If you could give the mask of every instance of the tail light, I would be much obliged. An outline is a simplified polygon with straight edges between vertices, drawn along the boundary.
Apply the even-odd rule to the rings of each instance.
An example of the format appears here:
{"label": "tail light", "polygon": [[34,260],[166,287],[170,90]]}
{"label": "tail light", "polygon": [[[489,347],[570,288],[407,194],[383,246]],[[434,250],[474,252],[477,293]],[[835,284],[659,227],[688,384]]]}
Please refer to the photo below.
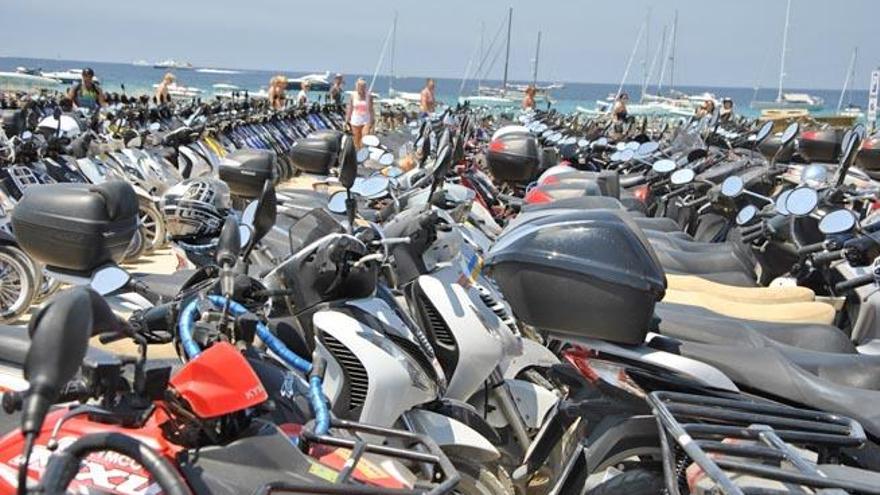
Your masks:
{"label": "tail light", "polygon": [[506,148],[506,143],[503,141],[499,139],[500,140],[495,140],[490,142],[489,147],[489,151],[496,152],[503,152]]}
{"label": "tail light", "polygon": [[574,346],[563,351],[562,356],[564,360],[576,368],[586,379],[592,383],[604,382],[637,397],[645,398],[647,394],[626,372],[626,367],[618,363],[597,358],[595,352],[581,346]]}
{"label": "tail light", "polygon": [[527,204],[542,204],[551,202],[553,198],[539,187],[532,188],[525,196],[523,201]]}
{"label": "tail light", "polygon": [[817,138],[818,132],[816,131],[805,131],[801,133],[801,139],[804,140],[814,140]]}
{"label": "tail light", "polygon": [[639,186],[633,189],[633,195],[639,202],[647,204],[649,197],[650,190],[648,185],[646,183],[645,185]]}

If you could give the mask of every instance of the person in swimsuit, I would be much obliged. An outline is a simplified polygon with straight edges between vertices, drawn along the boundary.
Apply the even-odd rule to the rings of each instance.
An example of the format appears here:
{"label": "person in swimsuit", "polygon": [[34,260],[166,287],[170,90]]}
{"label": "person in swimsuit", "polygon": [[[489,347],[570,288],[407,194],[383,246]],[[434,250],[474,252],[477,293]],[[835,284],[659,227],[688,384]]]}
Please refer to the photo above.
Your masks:
{"label": "person in swimsuit", "polygon": [[288,83],[287,78],[282,75],[277,75],[270,80],[268,95],[269,104],[273,110],[280,110],[284,108],[286,103],[286,90]]}
{"label": "person in swimsuit", "polygon": [[68,92],[68,96],[76,106],[81,108],[96,109],[106,104],[105,96],[99,85],[94,80],[94,71],[90,68],[84,68],[81,74],[81,82],[73,86]]}
{"label": "person in swimsuit", "polygon": [[713,115],[715,110],[715,105],[714,101],[710,99],[706,99],[703,103],[695,112],[695,117],[699,119],[704,117]]}
{"label": "person in swimsuit", "polygon": [[350,126],[353,137],[354,144],[357,150],[362,147],[362,137],[370,132],[370,128],[374,120],[374,111],[372,99],[367,88],[366,82],[363,78],[357,79],[355,91],[350,98],[346,113],[346,121]]}
{"label": "person in swimsuit", "polygon": [[308,93],[310,89],[310,83],[307,81],[303,81],[301,84],[301,89],[298,94],[297,99],[297,106],[308,106],[309,100]]}
{"label": "person in swimsuit", "polygon": [[722,108],[719,114],[719,122],[728,122],[732,120],[734,116],[734,104],[732,98],[724,98],[722,101]]}
{"label": "person in swimsuit", "polygon": [[613,119],[615,123],[626,123],[628,116],[627,103],[629,99],[627,92],[622,92],[618,97],[612,109]]}
{"label": "person in swimsuit", "polygon": [[335,77],[332,85],[328,93],[329,98],[331,102],[339,107],[341,107],[343,103],[343,88],[344,82],[342,74],[337,73]]}
{"label": "person in swimsuit", "polygon": [[531,110],[535,108],[535,101],[536,89],[534,85],[530,84],[526,89],[524,97],[522,101],[522,110]]}
{"label": "person in swimsuit", "polygon": [[420,94],[420,109],[423,118],[435,111],[436,106],[435,93],[435,81],[429,77],[426,81],[426,85]]}
{"label": "person in swimsuit", "polygon": [[158,105],[162,105],[170,103],[171,99],[169,91],[169,87],[173,85],[175,81],[175,76],[169,72],[164,75],[163,79],[158,86],[155,93],[155,100]]}

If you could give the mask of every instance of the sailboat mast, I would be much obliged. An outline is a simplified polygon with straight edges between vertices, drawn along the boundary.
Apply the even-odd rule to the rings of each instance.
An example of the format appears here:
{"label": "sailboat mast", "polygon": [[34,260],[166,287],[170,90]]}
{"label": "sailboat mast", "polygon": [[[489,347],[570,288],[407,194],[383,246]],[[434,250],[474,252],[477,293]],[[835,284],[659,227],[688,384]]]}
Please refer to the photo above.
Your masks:
{"label": "sailboat mast", "polygon": [[649,7],[647,11],[646,18],[647,29],[646,30],[646,38],[644,56],[642,62],[643,78],[643,82],[641,94],[641,98],[644,98],[647,90],[649,75],[650,44],[650,26],[651,8]]}
{"label": "sailboat mast", "polygon": [[539,61],[541,41],[541,31],[538,31],[537,41],[536,48],[534,63],[533,72],[533,85],[537,85],[538,75]]}
{"label": "sailboat mast", "polygon": [[508,77],[509,61],[510,49],[510,45],[512,22],[512,16],[513,8],[511,7],[509,8],[508,21],[507,38],[506,47],[506,53],[502,89],[501,87],[502,95],[506,95]]}
{"label": "sailboat mast", "polygon": [[850,81],[853,79],[858,52],[858,47],[855,47],[852,54],[850,63],[842,89],[837,107],[837,113],[840,113],[842,109],[843,103]]}
{"label": "sailboat mast", "polygon": [[671,92],[674,88],[674,80],[675,58],[676,41],[677,35],[678,17],[678,13],[677,8],[674,12],[673,28],[672,28],[670,56],[669,60],[670,62],[670,78],[669,89]]}
{"label": "sailboat mast", "polygon": [[393,87],[395,76],[395,60],[396,38],[397,26],[398,14],[395,10],[393,21],[392,34],[390,52],[390,64],[389,87],[388,93],[390,97],[393,92]]}
{"label": "sailboat mast", "polygon": [[790,20],[791,0],[787,0],[787,4],[783,37],[781,56],[780,70],[777,99],[777,102],[783,102],[783,85],[785,73],[785,64],[787,48],[788,35]]}
{"label": "sailboat mast", "polygon": [[[647,89],[651,79],[653,77],[657,62],[658,58],[662,57],[665,51],[666,39],[666,26],[664,24],[662,32],[661,42],[657,49],[653,58],[646,78],[645,85],[643,91],[643,99],[647,91]],[[662,80],[662,72],[660,77]],[[659,88],[658,93],[659,95]]]}
{"label": "sailboat mast", "polygon": [[394,23],[391,28],[391,58],[390,63],[391,67],[389,72],[391,73],[388,77],[388,96],[391,96],[394,91],[394,50],[397,46],[397,12],[395,9],[394,14]]}

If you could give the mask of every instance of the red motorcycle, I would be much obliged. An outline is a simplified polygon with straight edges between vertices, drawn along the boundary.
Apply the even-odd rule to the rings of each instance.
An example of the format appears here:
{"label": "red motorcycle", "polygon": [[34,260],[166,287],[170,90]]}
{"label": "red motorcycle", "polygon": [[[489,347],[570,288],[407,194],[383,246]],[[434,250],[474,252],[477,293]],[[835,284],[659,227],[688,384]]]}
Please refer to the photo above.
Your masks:
{"label": "red motorcycle", "polygon": [[[103,298],[90,290],[79,288],[61,293],[35,316],[31,324],[32,339],[25,365],[25,377],[31,386],[26,393],[4,393],[3,404],[7,411],[22,410],[21,428],[0,439],[0,494],[25,493],[34,486],[46,493],[96,490],[117,494],[258,493],[447,493],[458,482],[458,475],[434,442],[413,433],[330,419],[331,432],[315,434],[313,420],[298,424],[279,424],[270,420],[276,406],[263,382],[238,346],[225,342],[215,343],[172,374],[172,366],[156,366],[146,360],[147,345],[155,342],[155,333],[138,330],[116,318]],[[119,358],[110,355],[85,358],[89,338],[95,334],[127,335],[140,345],[140,358]],[[419,451],[363,441],[359,433],[410,446],[420,444]],[[427,480],[418,480],[411,468],[431,474]],[[299,390],[294,382],[285,389],[290,394]],[[55,407],[75,400],[77,404]]]}

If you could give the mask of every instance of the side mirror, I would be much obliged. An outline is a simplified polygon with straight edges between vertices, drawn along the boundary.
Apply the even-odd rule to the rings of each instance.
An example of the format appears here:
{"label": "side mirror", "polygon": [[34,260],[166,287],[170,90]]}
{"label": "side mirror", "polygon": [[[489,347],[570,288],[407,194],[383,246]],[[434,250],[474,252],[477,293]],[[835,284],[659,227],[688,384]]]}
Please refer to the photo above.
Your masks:
{"label": "side mirror", "polygon": [[99,269],[92,275],[89,285],[94,291],[103,296],[109,295],[126,287],[130,281],[131,278],[129,273],[120,267],[114,265],[110,265]]}
{"label": "side mirror", "polygon": [[342,137],[341,148],[339,156],[339,182],[344,188],[349,189],[353,186],[357,173],[357,164],[358,166],[357,156],[353,142],[350,136],[346,135]]}
{"label": "side mirror", "polygon": [[822,218],[818,225],[819,231],[826,235],[840,234],[851,231],[857,226],[857,218],[854,212],[848,209],[839,209],[829,213]]}
{"label": "side mirror", "polygon": [[359,150],[358,149],[356,154],[357,158],[357,162],[359,163],[363,163],[367,161],[370,157],[370,151],[368,148],[364,147]]}
{"label": "side mirror", "polygon": [[372,147],[376,147],[380,146],[380,141],[378,137],[374,135],[365,135],[362,139],[363,145]]}
{"label": "side mirror", "polygon": [[151,132],[155,132],[159,131],[161,127],[159,123],[155,122],[153,123],[152,123],[148,126],[148,130]]}
{"label": "side mirror", "polygon": [[23,411],[21,428],[24,434],[32,434],[39,431],[49,409],[56,399],[61,390],[75,375],[86,353],[93,326],[92,300],[87,289],[75,288],[61,293],[39,311],[30,322],[30,326],[32,337],[24,365],[24,376],[30,385],[30,391],[25,400]]}
{"label": "side mirror", "polygon": [[386,152],[381,155],[377,161],[380,165],[385,166],[391,166],[394,162],[394,157],[393,153]]}
{"label": "side mirror", "polygon": [[754,140],[754,145],[757,146],[767,138],[770,134],[773,128],[773,121],[766,121],[762,126],[755,135]]}
{"label": "side mirror", "polygon": [[656,152],[660,146],[658,142],[649,141],[640,145],[636,151],[637,155],[642,157],[650,155]]}
{"label": "side mirror", "polygon": [[373,199],[380,198],[386,195],[387,193],[390,181],[387,177],[381,176],[374,176],[360,181],[352,187],[352,192],[367,199]]}
{"label": "side mirror", "polygon": [[337,191],[331,195],[328,202],[327,209],[331,212],[337,214],[346,214],[346,201],[347,195],[345,191]]}
{"label": "side mirror", "polygon": [[216,260],[219,266],[234,266],[238,259],[241,248],[241,243],[240,234],[237,222],[234,217],[228,216],[222,228],[218,242],[216,254]]}
{"label": "side mirror", "polygon": [[671,172],[676,169],[677,164],[673,161],[668,159],[662,159],[664,160],[659,160],[652,165],[652,170],[657,173],[662,174],[666,174]]}
{"label": "side mirror", "polygon": [[788,198],[792,190],[786,190],[779,194],[776,199],[774,203],[774,208],[776,212],[782,215],[789,215],[790,213],[786,206]]}
{"label": "side mirror", "polygon": [[795,122],[791,124],[784,130],[780,140],[780,146],[784,147],[790,143],[797,135],[799,131],[799,124]]}
{"label": "side mirror", "polygon": [[721,189],[721,194],[730,198],[734,198],[740,195],[744,189],[744,183],[742,178],[738,176],[729,176],[722,182]]}
{"label": "side mirror", "polygon": [[251,225],[254,233],[251,245],[255,244],[264,238],[270,232],[276,221],[277,215],[277,198],[274,186],[270,180],[266,180],[263,187],[261,194],[258,200]]}
{"label": "side mirror", "polygon": [[753,205],[747,205],[739,211],[737,215],[735,220],[737,225],[741,226],[745,225],[749,223],[755,218],[758,213],[758,209]]}
{"label": "side mirror", "polygon": [[695,172],[691,169],[681,169],[674,172],[670,177],[670,182],[674,185],[679,186],[687,184],[692,182],[695,176]]}
{"label": "side mirror", "polygon": [[786,208],[790,214],[797,216],[805,216],[809,214],[815,209],[818,204],[818,194],[814,189],[807,187],[798,187],[789,194],[785,204]]}

